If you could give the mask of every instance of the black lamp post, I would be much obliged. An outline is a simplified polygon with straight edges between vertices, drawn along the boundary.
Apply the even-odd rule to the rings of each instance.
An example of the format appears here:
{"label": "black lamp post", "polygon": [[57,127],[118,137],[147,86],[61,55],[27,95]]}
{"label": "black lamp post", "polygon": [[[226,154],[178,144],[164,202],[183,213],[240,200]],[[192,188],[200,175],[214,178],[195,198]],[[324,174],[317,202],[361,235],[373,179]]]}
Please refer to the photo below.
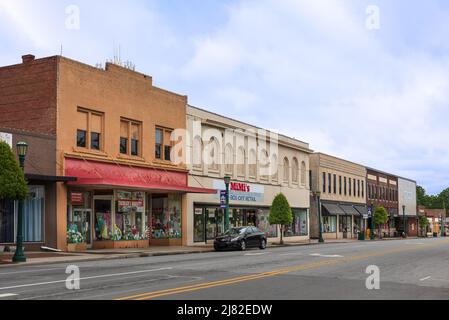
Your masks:
{"label": "black lamp post", "polygon": [[322,222],[321,205],[321,200],[320,195],[321,197],[321,192],[319,191],[316,192],[317,202],[317,206],[318,212],[317,210],[319,229],[319,243],[323,243],[325,242],[323,236],[323,226]]}
{"label": "black lamp post", "polygon": [[403,227],[404,233],[403,231],[404,237],[405,238],[407,238],[407,234],[406,219],[405,213],[406,207],[405,205],[402,206],[403,212]]}
{"label": "black lamp post", "polygon": [[230,176],[226,176],[225,175],[224,180],[226,187],[226,200],[225,219],[225,232],[229,230],[230,224],[230,186],[231,178]]}
{"label": "black lamp post", "polygon": [[[17,231],[17,238],[16,249],[15,253],[13,257],[13,262],[26,262],[26,258],[24,254],[23,245],[23,231],[24,209],[24,204],[22,199],[18,203],[18,208]],[[28,149],[28,144],[24,142],[18,142],[16,148],[17,146],[17,152],[19,159],[19,163],[22,170],[24,173],[25,163],[25,159]]]}

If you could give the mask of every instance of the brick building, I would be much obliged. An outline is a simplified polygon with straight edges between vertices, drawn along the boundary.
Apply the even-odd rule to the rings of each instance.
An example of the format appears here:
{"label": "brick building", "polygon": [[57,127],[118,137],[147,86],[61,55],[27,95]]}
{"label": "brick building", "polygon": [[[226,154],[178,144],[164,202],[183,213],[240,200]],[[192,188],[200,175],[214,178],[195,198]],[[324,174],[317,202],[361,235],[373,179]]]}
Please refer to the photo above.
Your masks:
{"label": "brick building", "polygon": [[[59,56],[37,59],[31,55],[25,55],[21,64],[0,68],[0,132],[12,133],[14,141],[23,140],[29,144],[30,153],[26,163],[26,172],[30,185],[38,187],[34,192],[41,201],[32,202],[25,216],[25,228],[30,228],[30,234],[39,235],[27,242],[27,247],[44,245],[61,249],[67,248],[67,229],[79,232],[87,245],[94,248],[143,247],[153,244],[166,245],[176,244],[181,245],[187,242],[185,209],[187,193],[210,193],[214,190],[188,187],[188,172],[186,166],[172,162],[172,133],[177,129],[185,129],[187,97],[155,87],[151,77],[107,62],[105,69],[96,68]],[[14,205],[3,204],[2,221],[14,219]],[[8,236],[0,229],[5,236],[3,242],[9,243],[13,238],[12,221],[7,221]]]}

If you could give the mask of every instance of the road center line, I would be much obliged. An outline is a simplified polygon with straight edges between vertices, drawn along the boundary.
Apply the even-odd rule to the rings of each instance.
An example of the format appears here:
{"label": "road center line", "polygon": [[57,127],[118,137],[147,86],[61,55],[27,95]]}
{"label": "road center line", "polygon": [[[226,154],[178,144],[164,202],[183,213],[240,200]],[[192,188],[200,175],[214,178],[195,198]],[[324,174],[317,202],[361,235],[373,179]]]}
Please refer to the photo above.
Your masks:
{"label": "road center line", "polygon": [[421,282],[428,280],[432,277],[430,276],[420,279]]}
{"label": "road center line", "polygon": [[[131,272],[112,274],[103,275],[87,277],[77,279],[73,279],[70,281],[78,281],[85,280],[102,278],[115,277],[126,275],[139,274],[152,272],[170,270],[174,269],[170,267],[169,267],[167,268],[161,268],[157,269],[145,270]],[[5,290],[21,288],[28,287],[36,286],[40,286],[59,283],[64,283],[67,281],[65,280],[59,280],[55,281],[45,282],[40,283],[28,284],[13,286],[0,288],[0,290]]]}
{"label": "road center line", "polygon": [[440,243],[414,247],[402,247],[355,256],[344,258],[329,260],[324,260],[319,262],[293,266],[285,268],[257,274],[217,281],[207,282],[189,286],[173,288],[149,292],[132,296],[118,298],[117,300],[148,300],[160,297],[202,290],[215,287],[227,286],[228,285],[276,276],[283,275],[294,272],[313,269],[328,266],[342,264],[391,254],[398,253],[421,250],[425,248],[438,247],[448,243],[449,243],[447,240]]}

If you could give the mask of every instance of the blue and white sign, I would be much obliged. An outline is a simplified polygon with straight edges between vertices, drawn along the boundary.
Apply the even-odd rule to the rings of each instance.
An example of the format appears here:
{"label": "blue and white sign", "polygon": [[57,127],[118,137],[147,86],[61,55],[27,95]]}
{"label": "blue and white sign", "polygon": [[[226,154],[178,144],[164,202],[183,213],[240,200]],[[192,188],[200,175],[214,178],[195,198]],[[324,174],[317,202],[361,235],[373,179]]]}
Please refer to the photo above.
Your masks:
{"label": "blue and white sign", "polygon": [[[230,202],[241,202],[256,203],[264,201],[264,193],[265,191],[264,186],[244,183],[240,182],[230,182],[230,192],[229,196]],[[225,190],[226,188],[224,181],[218,180],[214,180],[213,184],[213,188],[217,190]],[[217,191],[216,198],[221,200],[221,191]]]}
{"label": "blue and white sign", "polygon": [[227,206],[226,199],[227,201],[227,194],[226,190],[222,190],[220,193],[220,204],[222,209],[225,209]]}

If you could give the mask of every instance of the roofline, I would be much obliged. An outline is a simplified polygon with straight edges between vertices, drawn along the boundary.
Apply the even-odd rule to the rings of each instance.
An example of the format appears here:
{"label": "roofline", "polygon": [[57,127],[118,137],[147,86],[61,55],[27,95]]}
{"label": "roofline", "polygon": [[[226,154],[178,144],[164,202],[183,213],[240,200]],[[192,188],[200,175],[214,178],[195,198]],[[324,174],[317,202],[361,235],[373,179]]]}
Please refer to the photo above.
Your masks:
{"label": "roofline", "polygon": [[396,178],[408,181],[417,184],[417,181],[394,174],[383,171],[370,167],[366,167],[368,171],[369,170],[379,172],[379,173],[395,177]]}
{"label": "roofline", "polygon": [[224,118],[241,124],[244,125],[269,132],[275,133],[282,137],[296,141],[307,145],[307,149],[311,151],[312,153],[314,152],[310,147],[310,143],[282,134],[274,132],[271,131],[260,127],[256,125],[254,125],[226,116],[201,108],[193,106],[189,104],[188,103],[188,107],[201,111],[212,114],[216,116]]}
{"label": "roofline", "polygon": [[320,152],[315,152],[312,154],[321,155],[322,155],[334,158],[335,159],[343,161],[356,165],[363,167],[366,169],[368,168],[364,165],[359,163],[354,162],[350,160],[345,159],[335,156],[326,153]]}

